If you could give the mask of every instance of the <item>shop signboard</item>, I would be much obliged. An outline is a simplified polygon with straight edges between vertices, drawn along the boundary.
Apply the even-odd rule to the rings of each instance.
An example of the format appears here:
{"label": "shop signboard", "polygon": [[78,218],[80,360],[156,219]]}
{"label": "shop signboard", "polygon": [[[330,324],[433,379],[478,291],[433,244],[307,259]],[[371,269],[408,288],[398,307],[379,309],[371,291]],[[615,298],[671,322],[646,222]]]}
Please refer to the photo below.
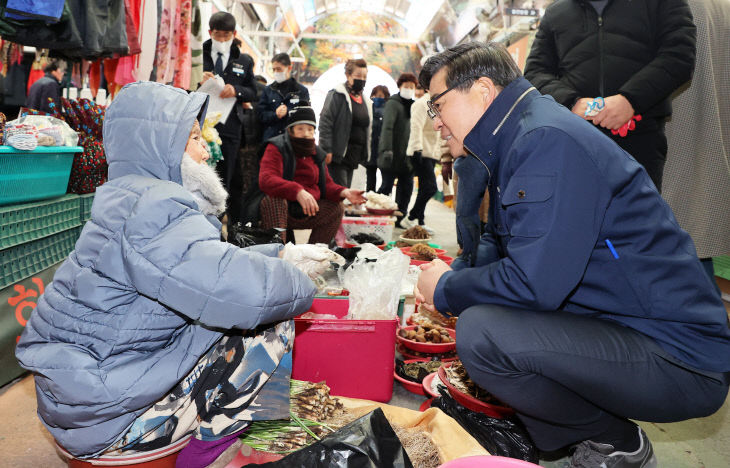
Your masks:
{"label": "shop signboard", "polygon": [[539,15],[539,9],[533,8],[505,8],[505,14],[509,16],[517,16],[538,17]]}
{"label": "shop signboard", "polygon": [[53,280],[54,273],[61,263],[58,263],[39,273],[0,290],[0,385],[4,385],[25,372],[18,364],[15,355],[15,346],[40,297],[49,283]]}

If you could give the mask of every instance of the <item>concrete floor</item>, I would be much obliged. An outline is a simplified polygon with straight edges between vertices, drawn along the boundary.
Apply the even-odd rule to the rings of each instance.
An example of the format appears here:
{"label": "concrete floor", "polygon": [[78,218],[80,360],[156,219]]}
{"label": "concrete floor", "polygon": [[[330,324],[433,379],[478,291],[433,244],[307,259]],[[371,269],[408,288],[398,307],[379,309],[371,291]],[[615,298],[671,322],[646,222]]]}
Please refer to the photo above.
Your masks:
{"label": "concrete floor", "polygon": [[[52,439],[36,416],[36,402],[32,378],[28,376],[0,388],[0,413],[2,420],[0,427],[0,468],[24,468],[28,467],[59,468],[66,466],[54,449]],[[661,468],[717,468],[730,467],[730,403],[726,402],[718,412],[710,417],[671,424],[640,423],[651,439]],[[454,232],[454,215],[452,210],[433,200],[428,203],[426,223],[435,230],[434,241],[447,250],[448,254],[453,256],[457,249]],[[395,382],[392,404],[417,410],[425,398],[408,392]],[[565,459],[541,461],[542,466],[551,468],[561,466]],[[721,286],[724,292],[730,293],[730,282],[723,282]],[[403,231],[396,230],[396,236]]]}

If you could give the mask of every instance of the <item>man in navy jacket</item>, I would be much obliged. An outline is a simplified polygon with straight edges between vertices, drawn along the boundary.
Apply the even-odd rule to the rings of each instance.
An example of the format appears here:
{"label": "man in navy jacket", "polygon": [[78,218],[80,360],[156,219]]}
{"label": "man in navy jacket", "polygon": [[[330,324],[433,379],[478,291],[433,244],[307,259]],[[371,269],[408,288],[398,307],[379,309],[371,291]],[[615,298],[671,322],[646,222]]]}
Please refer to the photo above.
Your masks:
{"label": "man in navy jacket", "polygon": [[459,45],[427,60],[419,80],[430,91],[429,114],[454,155],[467,153],[454,164],[460,178],[459,200],[479,200],[488,189],[491,203],[487,229],[477,244],[465,243],[465,257],[454,262],[453,269],[438,259],[425,267],[419,278],[417,294],[429,308],[460,316],[457,327],[457,351],[472,379],[514,409],[541,450],[555,450],[575,443],[572,466],[649,467],[657,466],[648,437],[628,418],[666,423],[713,414],[726,399],[730,374],[730,333],[723,303],[701,266],[690,237],[679,226],[644,169],[627,153],[597,129],[538,91],[524,78],[504,48],[494,44],[474,43]]}

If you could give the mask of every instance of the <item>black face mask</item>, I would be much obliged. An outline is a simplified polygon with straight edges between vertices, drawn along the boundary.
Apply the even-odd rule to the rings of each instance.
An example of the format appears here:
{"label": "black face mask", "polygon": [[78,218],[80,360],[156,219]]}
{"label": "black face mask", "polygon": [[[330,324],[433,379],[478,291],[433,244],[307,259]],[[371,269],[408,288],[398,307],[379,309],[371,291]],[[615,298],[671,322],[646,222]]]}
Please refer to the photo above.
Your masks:
{"label": "black face mask", "polygon": [[362,92],[364,88],[366,81],[367,80],[355,79],[354,79],[352,84],[351,89],[354,93],[358,94]]}
{"label": "black face mask", "polygon": [[290,139],[292,147],[294,151],[295,156],[300,157],[305,157],[314,155],[316,151],[315,140],[312,138],[300,138],[294,137],[290,135]]}

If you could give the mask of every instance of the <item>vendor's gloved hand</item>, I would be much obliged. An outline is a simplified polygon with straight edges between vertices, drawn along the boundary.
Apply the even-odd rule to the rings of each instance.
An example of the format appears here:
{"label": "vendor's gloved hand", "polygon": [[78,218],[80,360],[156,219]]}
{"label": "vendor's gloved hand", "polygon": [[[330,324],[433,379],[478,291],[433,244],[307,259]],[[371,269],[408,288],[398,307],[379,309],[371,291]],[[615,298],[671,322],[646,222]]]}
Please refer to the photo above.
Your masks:
{"label": "vendor's gloved hand", "polygon": [[284,247],[281,258],[290,263],[313,279],[324,273],[330,267],[330,262],[334,262],[342,265],[346,262],[343,257],[330,250],[323,244],[310,244],[296,245],[289,243]]}

